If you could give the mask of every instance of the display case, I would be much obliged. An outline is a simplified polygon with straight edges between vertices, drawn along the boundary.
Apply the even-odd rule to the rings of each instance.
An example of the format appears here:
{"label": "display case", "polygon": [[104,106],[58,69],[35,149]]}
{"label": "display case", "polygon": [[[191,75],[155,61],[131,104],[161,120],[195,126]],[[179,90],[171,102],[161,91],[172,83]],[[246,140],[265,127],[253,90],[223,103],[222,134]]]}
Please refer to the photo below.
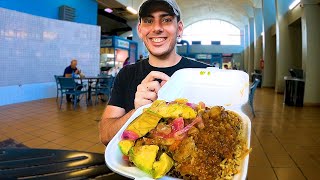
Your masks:
{"label": "display case", "polygon": [[101,38],[100,49],[100,67],[101,73],[103,73],[114,76],[119,72],[121,68],[126,65],[135,63],[138,57],[137,48],[137,43],[133,41],[125,39],[120,37],[114,36],[102,36]]}

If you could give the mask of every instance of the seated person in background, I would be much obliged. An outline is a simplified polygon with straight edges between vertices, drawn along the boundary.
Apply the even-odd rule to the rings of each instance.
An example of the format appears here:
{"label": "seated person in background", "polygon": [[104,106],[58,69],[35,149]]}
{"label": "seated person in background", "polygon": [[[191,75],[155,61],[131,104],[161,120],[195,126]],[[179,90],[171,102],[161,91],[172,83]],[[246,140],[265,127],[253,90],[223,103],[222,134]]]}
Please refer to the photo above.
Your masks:
{"label": "seated person in background", "polygon": [[[73,59],[71,62],[70,66],[66,67],[64,71],[63,77],[73,78],[77,75],[80,75],[81,71],[77,69],[77,60]],[[66,96],[67,102],[71,102],[71,100],[70,95],[67,94]],[[83,87],[84,86],[79,86],[78,85],[77,90],[81,90]],[[76,83],[79,85],[81,84]],[[79,101],[79,100],[80,99],[76,100]]]}
{"label": "seated person in background", "polygon": [[228,65],[226,63],[224,66],[224,69],[229,69]]}

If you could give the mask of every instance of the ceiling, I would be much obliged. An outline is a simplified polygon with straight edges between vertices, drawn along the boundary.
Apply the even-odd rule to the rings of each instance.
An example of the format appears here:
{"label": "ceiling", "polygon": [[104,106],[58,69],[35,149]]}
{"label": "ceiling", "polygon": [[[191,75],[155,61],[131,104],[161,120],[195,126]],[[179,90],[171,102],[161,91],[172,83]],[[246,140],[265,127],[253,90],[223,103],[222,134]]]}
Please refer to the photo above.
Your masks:
{"label": "ceiling", "polygon": [[[211,19],[218,19],[226,21],[231,23],[241,29],[243,29],[248,23],[249,18],[254,16],[254,8],[262,8],[262,0],[195,0],[176,0],[180,7],[182,14],[182,19],[186,27],[187,26],[200,20]],[[98,0],[100,8],[110,7],[114,10],[113,14],[122,18],[126,20],[132,20],[137,19],[137,15],[133,15],[126,11],[126,6],[131,6],[138,11],[138,9],[143,0]]]}

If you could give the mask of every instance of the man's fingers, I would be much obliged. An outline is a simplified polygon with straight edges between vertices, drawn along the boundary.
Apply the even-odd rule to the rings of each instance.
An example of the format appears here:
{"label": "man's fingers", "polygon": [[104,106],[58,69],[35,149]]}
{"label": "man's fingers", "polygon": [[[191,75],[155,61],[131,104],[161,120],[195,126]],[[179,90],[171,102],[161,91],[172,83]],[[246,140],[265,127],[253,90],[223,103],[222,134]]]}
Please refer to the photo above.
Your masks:
{"label": "man's fingers", "polygon": [[161,87],[159,82],[157,81],[151,81],[153,82],[149,82],[145,84],[146,87],[148,91],[153,91],[157,93]]}
{"label": "man's fingers", "polygon": [[166,82],[165,80],[161,82],[160,86],[162,87],[167,81]]}
{"label": "man's fingers", "polygon": [[153,71],[151,72],[150,72],[142,82],[142,84],[153,81],[156,79],[159,79],[163,81],[167,81],[171,78],[169,76],[164,73],[157,71]]}

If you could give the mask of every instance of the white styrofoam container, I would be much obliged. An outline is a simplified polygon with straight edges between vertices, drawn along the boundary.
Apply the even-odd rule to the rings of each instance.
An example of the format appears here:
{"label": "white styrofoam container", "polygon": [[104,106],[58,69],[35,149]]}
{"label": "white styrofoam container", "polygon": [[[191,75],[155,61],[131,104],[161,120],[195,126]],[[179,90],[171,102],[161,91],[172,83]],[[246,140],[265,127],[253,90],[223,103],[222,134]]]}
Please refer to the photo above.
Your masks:
{"label": "white styrofoam container", "polygon": [[[250,119],[241,110],[241,105],[245,104],[248,100],[249,88],[249,77],[245,72],[232,70],[222,70],[214,68],[208,68],[204,69],[182,69],[174,73],[169,81],[162,87],[158,93],[158,99],[169,101],[172,101],[178,98],[185,98],[194,103],[203,102],[208,106],[222,105],[227,109],[236,112],[242,117],[243,125],[248,144],[248,148],[250,147],[251,125]],[[118,142],[121,140],[121,136],[123,132],[129,124],[143,112],[143,109],[148,107],[152,104],[149,104],[137,109],[115,136],[109,143],[105,151],[105,160],[108,167],[115,172],[124,176],[134,179],[152,179],[152,177],[135,167],[129,167],[122,159],[122,154],[118,146]],[[247,172],[249,156],[246,156],[240,167],[240,173],[235,176],[233,180],[245,180]],[[160,179],[166,180],[175,178],[166,176]]]}

